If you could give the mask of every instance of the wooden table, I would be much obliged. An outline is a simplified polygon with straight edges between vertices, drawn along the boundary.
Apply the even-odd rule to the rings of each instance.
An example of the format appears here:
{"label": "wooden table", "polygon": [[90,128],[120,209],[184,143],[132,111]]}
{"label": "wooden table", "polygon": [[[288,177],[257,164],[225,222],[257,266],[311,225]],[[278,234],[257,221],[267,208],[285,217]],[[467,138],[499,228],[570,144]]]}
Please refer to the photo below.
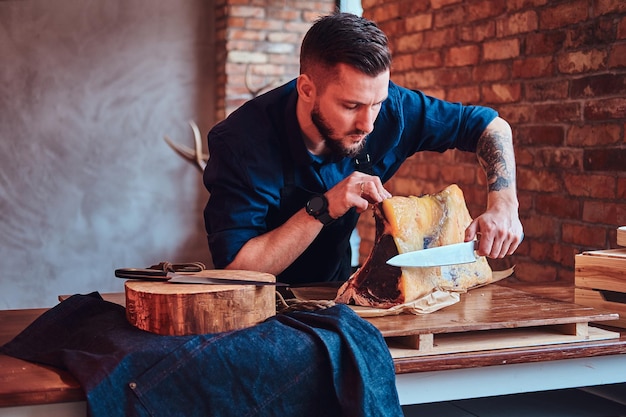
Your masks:
{"label": "wooden table", "polygon": [[[602,340],[474,351],[467,352],[394,357],[394,361],[397,377],[397,386],[401,404],[405,405],[468,398],[626,382],[626,332],[622,331],[617,338]],[[30,415],[63,416],[85,416],[86,408],[83,392],[74,378],[66,372],[58,369],[37,365],[0,354],[0,416]],[[46,310],[44,309],[0,311],[0,344],[7,342]]]}

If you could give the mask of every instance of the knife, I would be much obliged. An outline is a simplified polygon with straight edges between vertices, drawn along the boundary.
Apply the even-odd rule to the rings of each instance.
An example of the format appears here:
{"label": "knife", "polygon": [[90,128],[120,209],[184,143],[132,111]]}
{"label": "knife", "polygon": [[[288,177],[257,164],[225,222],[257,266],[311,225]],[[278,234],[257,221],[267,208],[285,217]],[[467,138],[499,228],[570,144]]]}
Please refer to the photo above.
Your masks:
{"label": "knife", "polygon": [[479,257],[475,252],[478,247],[478,240],[441,246],[399,254],[387,260],[387,264],[398,267],[431,267],[460,264],[476,262]]}
{"label": "knife", "polygon": [[119,278],[152,281],[166,281],[172,283],[205,284],[222,285],[244,285],[267,286],[288,286],[288,284],[277,282],[272,282],[256,280],[248,280],[232,278],[212,277],[190,274],[179,274],[158,270],[130,268],[115,269],[115,276]]}

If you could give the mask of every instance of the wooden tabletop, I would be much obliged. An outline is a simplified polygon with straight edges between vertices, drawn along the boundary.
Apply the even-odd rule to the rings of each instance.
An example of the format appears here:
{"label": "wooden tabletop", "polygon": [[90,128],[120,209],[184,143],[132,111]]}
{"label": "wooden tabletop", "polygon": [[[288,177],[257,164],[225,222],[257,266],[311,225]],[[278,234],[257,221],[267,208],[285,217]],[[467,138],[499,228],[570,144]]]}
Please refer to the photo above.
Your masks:
{"label": "wooden tabletop", "polygon": [[[498,349],[480,351],[401,357],[393,359],[397,374],[501,365],[508,364],[525,363],[621,354],[626,353],[626,332],[622,330],[619,337],[606,340],[588,341],[553,345]],[[0,407],[68,402],[84,400],[83,391],[75,379],[67,372],[59,369],[35,364],[0,354]],[[5,344],[46,310],[44,309],[28,309],[26,310],[10,310],[0,311],[0,344]]]}

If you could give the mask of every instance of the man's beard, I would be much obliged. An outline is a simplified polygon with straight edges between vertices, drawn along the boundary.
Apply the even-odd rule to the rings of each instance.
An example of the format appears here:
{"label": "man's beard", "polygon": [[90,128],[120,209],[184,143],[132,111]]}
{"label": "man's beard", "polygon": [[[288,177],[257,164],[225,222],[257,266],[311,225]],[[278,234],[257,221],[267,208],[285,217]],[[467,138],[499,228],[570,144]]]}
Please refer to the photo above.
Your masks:
{"label": "man's beard", "polygon": [[[321,135],[326,148],[330,150],[331,154],[341,157],[356,157],[365,145],[366,137],[358,143],[350,147],[344,146],[342,140],[333,138],[334,134],[334,131],[325,120],[321,114],[319,105],[316,103],[311,113],[311,118],[313,123],[316,127]],[[360,131],[352,131],[350,135],[362,135],[366,132]]]}

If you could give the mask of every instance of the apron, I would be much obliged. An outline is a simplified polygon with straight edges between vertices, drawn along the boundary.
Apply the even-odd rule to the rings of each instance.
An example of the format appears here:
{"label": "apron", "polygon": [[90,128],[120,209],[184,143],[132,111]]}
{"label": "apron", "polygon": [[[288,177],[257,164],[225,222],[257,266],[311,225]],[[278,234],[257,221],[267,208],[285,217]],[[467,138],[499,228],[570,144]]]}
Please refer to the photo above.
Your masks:
{"label": "apron", "polygon": [[[352,271],[351,264],[350,234],[356,226],[359,216],[354,207],[344,215],[322,229],[320,233],[308,248],[284,271],[278,275],[277,280],[293,285],[315,282],[327,282],[338,281],[342,282],[348,279]],[[283,224],[300,209],[305,206],[307,201],[314,195],[325,192],[327,190],[310,190],[295,184],[295,167],[292,159],[288,152],[288,146],[283,146],[282,156],[284,185],[280,194],[280,210],[272,216],[268,216],[268,225],[271,230]],[[364,147],[358,156],[354,158],[355,171],[359,171],[372,175],[373,171],[369,155]]]}

